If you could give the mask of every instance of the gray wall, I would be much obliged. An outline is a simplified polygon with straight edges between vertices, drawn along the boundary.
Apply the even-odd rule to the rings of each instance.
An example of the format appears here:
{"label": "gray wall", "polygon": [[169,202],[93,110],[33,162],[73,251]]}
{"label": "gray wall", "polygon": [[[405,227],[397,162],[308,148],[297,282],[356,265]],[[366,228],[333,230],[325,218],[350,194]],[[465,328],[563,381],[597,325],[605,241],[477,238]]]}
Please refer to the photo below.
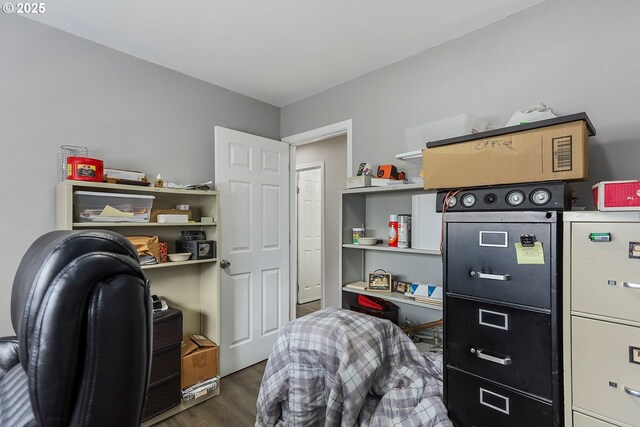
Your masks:
{"label": "gray wall", "polygon": [[[546,2],[480,30],[283,108],[281,119],[281,135],[287,136],[351,118],[354,126],[354,165],[364,160],[376,164],[394,162],[394,155],[407,149],[403,141],[403,129],[468,112],[489,119],[494,127],[503,127],[516,109],[543,101],[559,115],[586,111],[597,129],[597,136],[591,139],[591,182],[606,179],[639,179],[638,162],[640,155],[640,117],[637,100],[640,93],[640,56],[638,48],[640,37],[640,2],[633,0],[554,0]],[[576,184],[581,205],[591,205],[589,188],[585,183]],[[397,165],[407,169],[400,161]]]}
{"label": "gray wall", "polygon": [[347,139],[345,135],[296,147],[296,165],[299,165],[321,161],[325,161],[325,186],[324,190],[325,200],[324,208],[325,220],[324,240],[325,244],[325,299],[324,303],[326,307],[339,306],[339,295],[335,290],[335,284],[340,282],[339,273],[339,254],[338,250],[340,242],[340,191],[344,188],[346,179],[345,175],[347,151]]}
{"label": "gray wall", "polygon": [[0,14],[0,136],[4,153],[1,158],[0,177],[2,196],[0,263],[0,335],[13,334],[9,314],[9,300],[14,273],[25,250],[36,237],[55,228],[55,186],[58,180],[57,157],[60,145],[67,144],[86,146],[109,166],[141,170],[154,175],[159,173],[175,182],[201,182],[213,179],[214,126],[219,125],[271,138],[279,139],[279,108],[201,81],[17,16]]}

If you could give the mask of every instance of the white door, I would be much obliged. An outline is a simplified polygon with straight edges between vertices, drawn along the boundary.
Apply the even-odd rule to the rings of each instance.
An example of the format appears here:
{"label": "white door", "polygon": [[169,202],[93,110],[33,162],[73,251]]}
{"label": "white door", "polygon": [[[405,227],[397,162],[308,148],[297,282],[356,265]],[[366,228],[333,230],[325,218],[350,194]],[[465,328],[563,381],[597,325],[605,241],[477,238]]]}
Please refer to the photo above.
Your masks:
{"label": "white door", "polygon": [[220,193],[220,219],[219,223],[221,239],[218,257],[221,264],[221,316],[220,371],[223,376],[244,368],[267,358],[280,328],[288,321],[289,309],[289,144],[220,127],[215,127],[215,184]]}
{"label": "white door", "polygon": [[298,275],[298,300],[300,304],[317,300],[321,298],[322,282],[322,222],[322,172],[319,166],[318,168],[298,171],[297,176],[298,196],[297,200],[298,212]]}

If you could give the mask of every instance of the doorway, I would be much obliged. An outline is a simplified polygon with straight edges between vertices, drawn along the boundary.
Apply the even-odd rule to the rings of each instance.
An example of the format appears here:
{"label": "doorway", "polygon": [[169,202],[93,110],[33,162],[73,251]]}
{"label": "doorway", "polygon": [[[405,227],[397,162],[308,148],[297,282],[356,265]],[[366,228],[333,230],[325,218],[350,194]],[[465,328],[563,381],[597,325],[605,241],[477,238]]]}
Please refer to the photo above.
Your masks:
{"label": "doorway", "polygon": [[[322,308],[341,306],[340,298],[341,294],[338,274],[339,266],[339,253],[338,248],[341,240],[340,221],[341,190],[344,188],[347,176],[351,175],[352,143],[352,121],[349,120],[285,138],[282,141],[290,143],[291,196],[290,200],[291,210],[291,230],[290,263],[291,269],[290,316],[291,320]],[[305,279],[298,279],[298,267],[299,261],[305,262],[298,256],[299,252],[304,253],[304,248],[299,248],[298,233],[303,224],[298,224],[297,217],[299,195],[296,190],[299,177],[297,169],[317,169],[320,162],[324,162],[323,196],[323,206],[324,226],[321,232],[321,273],[320,300],[316,300],[311,303],[304,303],[304,291],[298,301],[298,287],[304,288]],[[303,302],[300,306],[297,302]]]}
{"label": "doorway", "polygon": [[324,161],[314,163],[304,164],[296,166],[297,207],[296,211],[298,260],[297,261],[297,317],[316,311],[321,308],[322,286],[324,282],[324,249],[323,245],[324,225]]}

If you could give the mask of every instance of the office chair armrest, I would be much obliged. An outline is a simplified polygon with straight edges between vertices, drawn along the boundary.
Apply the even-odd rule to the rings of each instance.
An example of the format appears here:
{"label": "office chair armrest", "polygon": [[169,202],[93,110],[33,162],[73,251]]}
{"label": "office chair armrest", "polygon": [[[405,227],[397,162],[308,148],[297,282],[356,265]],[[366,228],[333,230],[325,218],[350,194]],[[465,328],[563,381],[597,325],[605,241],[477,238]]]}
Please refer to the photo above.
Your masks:
{"label": "office chair armrest", "polygon": [[4,377],[6,373],[19,363],[18,339],[14,336],[15,337],[0,337],[0,380]]}

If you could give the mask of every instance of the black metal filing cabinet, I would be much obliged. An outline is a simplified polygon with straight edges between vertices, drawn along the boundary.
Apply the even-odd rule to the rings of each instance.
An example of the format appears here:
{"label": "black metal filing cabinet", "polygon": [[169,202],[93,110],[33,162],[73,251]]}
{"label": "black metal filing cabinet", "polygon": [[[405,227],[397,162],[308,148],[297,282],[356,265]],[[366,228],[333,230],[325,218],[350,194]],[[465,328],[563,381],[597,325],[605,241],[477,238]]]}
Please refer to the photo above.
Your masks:
{"label": "black metal filing cabinet", "polygon": [[443,250],[445,299],[444,305],[445,400],[451,420],[457,427],[538,427],[562,425],[561,318],[560,285],[561,241],[561,213],[553,211],[500,211],[496,212],[457,212],[445,213]]}

